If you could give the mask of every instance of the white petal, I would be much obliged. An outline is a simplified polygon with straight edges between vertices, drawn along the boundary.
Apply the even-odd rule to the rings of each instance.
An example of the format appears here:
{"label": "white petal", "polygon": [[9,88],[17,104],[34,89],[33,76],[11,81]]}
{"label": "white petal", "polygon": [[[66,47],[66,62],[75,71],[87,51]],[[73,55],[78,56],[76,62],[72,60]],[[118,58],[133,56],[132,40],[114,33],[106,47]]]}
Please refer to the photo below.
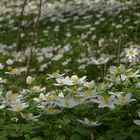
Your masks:
{"label": "white petal", "polygon": [[133,122],[137,125],[139,125],[140,127],[140,120],[134,120]]}

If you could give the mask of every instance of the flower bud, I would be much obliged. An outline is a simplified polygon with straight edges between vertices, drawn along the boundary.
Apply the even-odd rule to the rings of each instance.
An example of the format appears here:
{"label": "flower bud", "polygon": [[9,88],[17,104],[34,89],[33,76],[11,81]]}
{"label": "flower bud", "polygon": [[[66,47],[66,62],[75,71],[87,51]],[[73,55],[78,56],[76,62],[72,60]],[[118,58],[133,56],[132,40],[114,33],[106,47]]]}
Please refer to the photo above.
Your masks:
{"label": "flower bud", "polygon": [[30,76],[29,75],[26,79],[26,83],[28,84],[32,84],[32,83],[34,80],[34,78]]}

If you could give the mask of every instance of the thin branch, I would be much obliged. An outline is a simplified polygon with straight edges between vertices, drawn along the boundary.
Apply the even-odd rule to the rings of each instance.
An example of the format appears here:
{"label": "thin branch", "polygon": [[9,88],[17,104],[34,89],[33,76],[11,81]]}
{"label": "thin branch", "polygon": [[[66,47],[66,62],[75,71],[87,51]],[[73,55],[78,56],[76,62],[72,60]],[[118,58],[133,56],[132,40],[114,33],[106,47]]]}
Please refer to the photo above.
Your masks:
{"label": "thin branch", "polygon": [[33,34],[32,40],[30,46],[29,54],[27,62],[27,71],[25,77],[25,85],[26,83],[26,79],[30,72],[31,65],[32,55],[32,50],[35,43],[36,37],[37,29],[41,14],[42,2],[42,0],[40,0],[38,14],[37,19],[33,26],[33,32],[32,30]]}
{"label": "thin branch", "polygon": [[20,51],[21,47],[21,36],[22,30],[21,32],[22,22],[23,18],[26,4],[27,4],[27,0],[24,0],[24,1],[20,15],[19,20],[18,29],[16,43],[16,52]]}

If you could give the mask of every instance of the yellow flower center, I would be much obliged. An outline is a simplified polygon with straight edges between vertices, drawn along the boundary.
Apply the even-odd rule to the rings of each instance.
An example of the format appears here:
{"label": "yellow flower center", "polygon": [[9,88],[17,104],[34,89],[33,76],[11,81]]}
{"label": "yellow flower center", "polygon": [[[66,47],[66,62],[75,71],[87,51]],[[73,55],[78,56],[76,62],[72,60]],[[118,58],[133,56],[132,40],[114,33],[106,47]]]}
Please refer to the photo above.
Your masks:
{"label": "yellow flower center", "polygon": [[55,71],[57,72],[53,72],[52,75],[54,76],[58,76],[59,75],[59,71]]}
{"label": "yellow flower center", "polygon": [[17,105],[16,103],[15,110],[15,111],[20,112],[22,108],[22,105],[18,103]]}
{"label": "yellow flower center", "polygon": [[22,113],[22,117],[26,119],[27,119],[32,116],[32,113]]}
{"label": "yellow flower center", "polygon": [[68,107],[69,105],[67,101],[65,101],[64,104],[65,107]]}
{"label": "yellow flower center", "polygon": [[19,71],[18,70],[17,68],[13,68],[12,70],[11,68],[11,72],[15,74]]}
{"label": "yellow flower center", "polygon": [[32,88],[36,91],[40,90],[40,86],[35,86]]}
{"label": "yellow flower center", "polygon": [[92,90],[91,89],[87,89],[86,91],[85,89],[85,93],[89,96],[92,95]]}
{"label": "yellow flower center", "polygon": [[49,98],[47,99],[51,101],[55,99],[55,96],[53,95],[49,95],[48,97]]}
{"label": "yellow flower center", "polygon": [[128,54],[131,55],[135,54],[134,53],[134,51],[132,50],[128,50]]}
{"label": "yellow flower center", "polygon": [[81,101],[82,98],[78,97],[80,98],[76,97],[78,98],[75,98],[75,101],[79,103],[82,103],[82,99]]}
{"label": "yellow flower center", "polygon": [[79,82],[79,78],[76,76],[72,76],[71,79],[73,82]]}
{"label": "yellow flower center", "polygon": [[54,108],[50,108],[47,110],[51,113],[57,112],[56,111],[56,109]]}
{"label": "yellow flower center", "polygon": [[78,91],[78,87],[71,87],[71,89],[73,92],[77,92]]}
{"label": "yellow flower center", "polygon": [[118,66],[116,68],[117,73],[120,73],[122,69],[120,68],[122,67]]}
{"label": "yellow flower center", "polygon": [[125,97],[124,96],[120,96],[119,100],[119,104],[123,106],[125,103]]}
{"label": "yellow flower center", "polygon": [[128,72],[127,71],[126,76],[130,76],[134,74],[133,72]]}
{"label": "yellow flower center", "polygon": [[11,101],[15,101],[17,99],[18,93],[14,93],[9,96],[7,96],[7,100]]}
{"label": "yellow flower center", "polygon": [[106,103],[109,101],[109,97],[108,96],[104,96],[103,98]]}

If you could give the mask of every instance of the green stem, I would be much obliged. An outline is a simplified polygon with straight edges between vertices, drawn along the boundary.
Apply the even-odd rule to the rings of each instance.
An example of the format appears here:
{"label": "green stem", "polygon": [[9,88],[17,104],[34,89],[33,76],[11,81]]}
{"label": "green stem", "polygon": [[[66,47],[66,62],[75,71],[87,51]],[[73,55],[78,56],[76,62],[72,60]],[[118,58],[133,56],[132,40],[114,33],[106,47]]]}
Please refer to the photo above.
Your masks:
{"label": "green stem", "polygon": [[121,84],[121,89],[123,92],[123,85],[124,87],[121,74],[119,75]]}
{"label": "green stem", "polygon": [[94,140],[94,136],[93,133],[90,133],[90,136],[91,140]]}
{"label": "green stem", "polygon": [[117,60],[117,64],[121,63],[120,62],[120,58],[121,48],[122,41],[122,37],[120,37],[120,40],[118,48]]}
{"label": "green stem", "polygon": [[22,124],[20,122],[19,129],[19,134],[18,132],[19,136],[20,138],[21,132],[21,128]]}

